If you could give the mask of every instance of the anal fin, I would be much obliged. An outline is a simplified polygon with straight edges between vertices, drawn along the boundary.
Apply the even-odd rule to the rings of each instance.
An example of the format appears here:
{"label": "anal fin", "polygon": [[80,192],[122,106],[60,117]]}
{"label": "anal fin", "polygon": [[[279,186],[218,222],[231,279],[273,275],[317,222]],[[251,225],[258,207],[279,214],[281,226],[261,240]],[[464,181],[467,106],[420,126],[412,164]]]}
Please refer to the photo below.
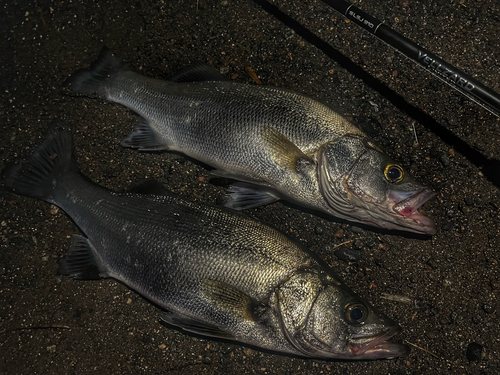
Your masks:
{"label": "anal fin", "polygon": [[222,205],[237,210],[249,209],[272,203],[280,200],[279,196],[268,189],[255,185],[243,183],[238,183],[230,186],[227,190],[227,194]]}
{"label": "anal fin", "polygon": [[138,150],[142,151],[153,151],[164,150],[168,149],[167,143],[157,132],[150,124],[147,120],[141,119],[134,131],[122,141],[122,146],[127,147],[140,149]]}
{"label": "anal fin", "polygon": [[58,273],[62,275],[66,275],[75,279],[86,280],[93,280],[107,277],[107,271],[103,265],[99,263],[92,248],[91,244],[87,238],[80,235],[73,235],[71,244],[67,255],[60,260],[59,265]]}

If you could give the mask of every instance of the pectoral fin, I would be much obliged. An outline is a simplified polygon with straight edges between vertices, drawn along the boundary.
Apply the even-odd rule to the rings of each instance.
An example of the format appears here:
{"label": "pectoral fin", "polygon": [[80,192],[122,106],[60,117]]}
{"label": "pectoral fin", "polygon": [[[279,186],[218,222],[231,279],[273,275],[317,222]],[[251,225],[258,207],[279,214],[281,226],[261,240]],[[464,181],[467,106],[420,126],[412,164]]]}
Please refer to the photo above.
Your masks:
{"label": "pectoral fin", "polygon": [[209,302],[219,309],[236,319],[240,319],[252,321],[258,320],[259,317],[266,308],[264,304],[257,301],[240,290],[235,287],[224,282],[212,280],[205,280],[202,287],[203,293]]}
{"label": "pectoral fin", "polygon": [[295,144],[279,131],[269,126],[263,131],[262,140],[267,151],[271,153],[271,158],[279,165],[291,171],[296,171],[296,167],[299,159],[309,159]]}
{"label": "pectoral fin", "polygon": [[171,325],[176,326],[186,331],[207,336],[226,339],[234,339],[234,336],[222,330],[216,326],[205,322],[201,321],[179,314],[168,311],[160,317],[165,322]]}

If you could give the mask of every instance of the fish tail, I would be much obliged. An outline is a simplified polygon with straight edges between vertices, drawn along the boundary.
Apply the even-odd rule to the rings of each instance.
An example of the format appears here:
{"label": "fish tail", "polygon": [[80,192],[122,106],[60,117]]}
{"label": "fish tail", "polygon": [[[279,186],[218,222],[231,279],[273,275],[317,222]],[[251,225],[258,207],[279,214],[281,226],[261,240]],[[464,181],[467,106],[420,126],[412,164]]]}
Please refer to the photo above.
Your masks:
{"label": "fish tail", "polygon": [[115,73],[125,66],[123,63],[108,47],[103,47],[98,58],[93,62],[89,68],[83,68],[78,70],[69,77],[63,85],[65,87],[72,93],[80,94],[90,96],[96,94],[100,97],[105,97],[106,93],[105,90],[107,82],[113,75]]}
{"label": "fish tail", "polygon": [[73,142],[71,130],[66,124],[59,120],[56,120],[51,123],[44,141],[32,154],[28,159],[23,162],[7,166],[0,174],[0,188],[16,194],[32,197],[54,203],[52,198],[54,194],[54,190],[61,181],[61,176],[65,175],[70,171],[79,171],[78,165],[74,155],[73,146]]}

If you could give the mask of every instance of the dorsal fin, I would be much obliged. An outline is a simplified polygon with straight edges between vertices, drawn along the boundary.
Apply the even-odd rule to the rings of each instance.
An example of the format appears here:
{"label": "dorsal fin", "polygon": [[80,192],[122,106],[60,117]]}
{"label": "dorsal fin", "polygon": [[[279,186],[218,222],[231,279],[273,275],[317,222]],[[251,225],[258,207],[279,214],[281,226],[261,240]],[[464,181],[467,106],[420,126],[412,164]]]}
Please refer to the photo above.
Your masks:
{"label": "dorsal fin", "polygon": [[196,62],[183,68],[174,74],[169,80],[170,81],[178,83],[194,82],[207,81],[229,81],[229,79],[223,75],[216,69],[202,62]]}

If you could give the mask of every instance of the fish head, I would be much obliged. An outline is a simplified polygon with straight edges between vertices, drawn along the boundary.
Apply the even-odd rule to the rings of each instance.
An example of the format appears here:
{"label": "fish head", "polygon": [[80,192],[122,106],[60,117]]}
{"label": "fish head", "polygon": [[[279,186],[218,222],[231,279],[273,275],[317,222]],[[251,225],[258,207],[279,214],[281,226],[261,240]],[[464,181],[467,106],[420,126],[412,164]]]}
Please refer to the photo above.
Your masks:
{"label": "fish head", "polygon": [[[391,342],[391,338],[402,330],[394,321],[378,311],[366,301],[358,296],[340,281],[331,278],[328,282],[315,280],[315,285],[304,278],[304,275],[292,277],[300,283],[289,289],[285,295],[281,294],[279,304],[285,335],[294,347],[305,356],[316,358],[322,358],[356,360],[367,360],[395,358],[409,353],[409,347],[405,345]],[[308,277],[314,279],[311,273]]]}
{"label": "fish head", "polygon": [[321,191],[330,209],[334,215],[350,220],[382,228],[399,230],[431,235],[436,233],[436,227],[432,220],[417,211],[423,204],[435,195],[433,191],[414,179],[408,170],[393,160],[376,146],[364,137],[356,135],[349,135],[340,138],[323,146],[318,159],[318,178]]}

